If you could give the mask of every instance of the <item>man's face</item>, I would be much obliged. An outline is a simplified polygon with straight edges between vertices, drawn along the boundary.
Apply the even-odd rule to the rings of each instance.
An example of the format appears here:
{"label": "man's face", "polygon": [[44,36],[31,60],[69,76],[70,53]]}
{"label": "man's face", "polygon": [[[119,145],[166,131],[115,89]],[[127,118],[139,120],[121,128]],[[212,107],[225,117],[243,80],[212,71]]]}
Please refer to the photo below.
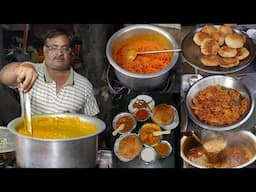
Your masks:
{"label": "man's face", "polygon": [[46,44],[43,49],[44,51],[45,62],[48,67],[54,70],[60,71],[68,69],[70,65],[71,55],[70,41],[69,41],[68,37],[67,37],[63,35],[59,35],[61,36],[58,36],[51,38],[48,39]]}

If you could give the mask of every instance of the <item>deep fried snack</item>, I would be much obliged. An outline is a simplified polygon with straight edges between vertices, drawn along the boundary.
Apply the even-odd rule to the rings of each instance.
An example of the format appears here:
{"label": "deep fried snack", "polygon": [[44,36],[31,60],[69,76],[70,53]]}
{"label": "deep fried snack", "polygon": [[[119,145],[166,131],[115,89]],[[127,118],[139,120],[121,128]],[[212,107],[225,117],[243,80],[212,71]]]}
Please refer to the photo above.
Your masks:
{"label": "deep fried snack", "polygon": [[210,24],[206,24],[208,25],[204,25],[201,30],[201,31],[206,33],[211,36],[213,36],[211,35],[217,31],[217,27],[216,29],[215,26]]}
{"label": "deep fried snack", "polygon": [[153,120],[158,124],[161,125],[168,125],[172,123],[174,119],[175,111],[170,105],[164,104],[159,104],[153,108],[152,113]]}
{"label": "deep fried snack", "polygon": [[202,56],[201,59],[202,64],[206,66],[217,66],[222,64],[223,62],[221,57],[217,55],[211,55],[207,56]]}
{"label": "deep fried snack", "polygon": [[231,33],[233,34],[227,34],[225,38],[225,42],[228,47],[235,48],[242,48],[244,44],[246,39],[241,35],[236,33]]}
{"label": "deep fried snack", "polygon": [[218,29],[218,31],[222,33],[224,35],[230,34],[233,33],[232,27],[225,24],[223,25],[221,25]]}
{"label": "deep fried snack", "polygon": [[199,46],[201,46],[203,40],[207,38],[210,38],[210,36],[206,33],[199,31],[201,32],[196,32],[193,37],[193,41]]}
{"label": "deep fried snack", "polygon": [[126,136],[120,140],[118,150],[118,154],[123,157],[129,159],[133,159],[139,154],[142,149],[142,144],[140,140],[137,135],[128,135]]}
{"label": "deep fried snack", "polygon": [[236,57],[240,60],[242,60],[248,57],[250,53],[247,48],[243,47],[242,48],[238,48],[237,50],[237,54]]}
{"label": "deep fried snack", "polygon": [[229,58],[231,57],[235,57],[237,54],[237,49],[233,48],[231,48],[227,46],[223,45],[225,46],[223,46],[218,50],[218,54],[223,57]]}
{"label": "deep fried snack", "polygon": [[224,68],[229,68],[239,65],[239,59],[235,57],[231,57],[233,58],[222,58],[223,62],[220,66]]}
{"label": "deep fried snack", "polygon": [[223,33],[216,31],[218,32],[213,33],[211,37],[213,38],[211,39],[214,39],[221,47],[224,43],[225,39],[225,35]]}
{"label": "deep fried snack", "polygon": [[201,45],[201,53],[205,55],[217,55],[217,53],[220,47],[218,43],[215,40],[211,39],[207,39],[203,40],[203,41]]}

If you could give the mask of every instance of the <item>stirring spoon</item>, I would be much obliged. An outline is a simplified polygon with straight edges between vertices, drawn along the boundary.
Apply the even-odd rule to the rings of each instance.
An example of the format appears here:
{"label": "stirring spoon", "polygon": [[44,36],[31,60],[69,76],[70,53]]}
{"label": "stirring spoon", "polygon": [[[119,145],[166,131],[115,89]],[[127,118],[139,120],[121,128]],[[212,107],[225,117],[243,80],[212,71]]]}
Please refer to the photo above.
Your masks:
{"label": "stirring spoon", "polygon": [[217,153],[221,151],[226,147],[227,143],[227,141],[223,139],[214,139],[204,142],[193,132],[195,131],[192,131],[192,135],[204,148],[207,152]]}
{"label": "stirring spoon", "polygon": [[21,106],[22,112],[22,116],[24,120],[24,125],[27,132],[32,135],[33,133],[31,119],[31,108],[30,99],[28,93],[25,93],[21,91],[19,91],[20,95]]}
{"label": "stirring spoon", "polygon": [[127,61],[132,61],[138,56],[136,55],[143,54],[147,54],[162,53],[177,52],[182,51],[182,49],[171,49],[161,50],[147,51],[143,51],[139,52],[133,49],[131,49],[127,51],[126,58]]}

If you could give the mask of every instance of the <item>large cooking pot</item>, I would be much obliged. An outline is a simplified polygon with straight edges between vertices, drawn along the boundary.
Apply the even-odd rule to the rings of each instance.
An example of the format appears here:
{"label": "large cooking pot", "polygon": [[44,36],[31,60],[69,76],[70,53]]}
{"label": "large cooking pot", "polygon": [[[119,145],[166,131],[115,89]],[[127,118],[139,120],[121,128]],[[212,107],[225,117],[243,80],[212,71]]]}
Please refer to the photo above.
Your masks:
{"label": "large cooking pot", "polygon": [[50,114],[38,115],[32,116],[32,119],[37,118],[62,117],[62,118],[78,117],[82,122],[90,122],[96,125],[97,129],[97,132],[84,136],[75,138],[61,139],[51,139],[37,138],[24,135],[17,132],[16,128],[21,124],[23,124],[23,118],[21,117],[15,119],[10,122],[7,126],[11,132],[15,134],[16,138],[16,158],[17,166],[23,168],[88,168],[96,166],[96,161],[98,146],[98,135],[105,130],[105,123],[101,120],[97,118],[93,117],[89,117],[81,114],[72,114],[68,113],[66,114]]}
{"label": "large cooking pot", "polygon": [[[246,167],[255,162],[256,158],[256,136],[249,131],[242,130],[244,131],[237,131],[223,132],[222,138],[223,136],[227,142],[227,145],[224,150],[219,153],[226,154],[225,156],[221,155],[218,156],[219,160],[213,163],[208,164],[209,162],[204,158],[205,152],[200,150],[196,153],[196,149],[201,145],[191,136],[184,136],[181,138],[180,149],[180,154],[182,159],[189,165],[196,168],[237,168],[241,168]],[[208,142],[212,137],[212,139],[217,138],[219,132],[205,131],[201,134],[201,138],[207,138]],[[239,152],[239,147],[245,147],[251,154],[251,158],[244,162],[240,164],[236,161],[244,159],[245,153]],[[189,151],[194,152],[193,158],[190,158]],[[217,162],[222,160],[224,167],[223,167]],[[232,164],[232,167],[227,165]],[[228,163],[225,165],[225,162]],[[226,150],[226,152],[223,151]],[[201,158],[198,157],[201,156]]]}
{"label": "large cooking pot", "polygon": [[[253,112],[255,104],[255,102],[254,98],[252,94],[246,86],[239,80],[232,77],[221,75],[213,75],[201,79],[192,85],[187,93],[186,98],[186,107],[188,111],[190,117],[192,121],[200,127],[210,130],[215,131],[224,131],[233,129],[237,128],[243,124],[249,119]],[[215,126],[207,124],[199,120],[193,112],[190,106],[192,99],[203,89],[211,85],[215,85],[218,84],[224,87],[234,89],[240,92],[242,96],[246,97],[249,101],[249,108],[245,114],[240,118],[238,122],[236,122],[230,125],[222,126]]]}
{"label": "large cooking pot", "polygon": [[130,72],[124,69],[118,65],[115,61],[113,57],[113,49],[122,45],[129,40],[135,37],[143,39],[143,35],[161,36],[169,46],[174,49],[178,48],[177,42],[170,33],[163,29],[152,25],[144,24],[137,24],[133,25],[130,25],[123,28],[118,31],[111,36],[107,43],[106,50],[107,59],[114,69],[117,77],[122,84],[134,90],[139,91],[147,91],[155,89],[163,85],[169,74],[169,72],[175,65],[179,56],[178,52],[173,53],[173,56],[168,66],[162,70],[156,73],[150,74],[138,74]]}

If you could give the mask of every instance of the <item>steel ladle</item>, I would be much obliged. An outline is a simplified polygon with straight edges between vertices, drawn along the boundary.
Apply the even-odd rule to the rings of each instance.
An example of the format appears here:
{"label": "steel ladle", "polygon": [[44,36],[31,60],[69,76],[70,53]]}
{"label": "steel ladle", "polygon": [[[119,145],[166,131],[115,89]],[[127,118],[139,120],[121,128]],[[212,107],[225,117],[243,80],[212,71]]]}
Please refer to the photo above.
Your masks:
{"label": "steel ladle", "polygon": [[223,139],[214,139],[207,141],[203,142],[194,132],[195,131],[192,131],[192,135],[194,138],[195,139],[199,142],[208,153],[216,153],[216,154],[223,150],[226,146],[227,145],[227,141]]}
{"label": "steel ladle", "polygon": [[175,52],[179,52],[183,50],[181,49],[173,49],[159,50],[147,51],[143,51],[139,52],[133,49],[131,49],[127,51],[126,58],[127,61],[131,61],[136,60],[134,59],[138,56],[136,55],[145,54],[149,54],[162,53]]}
{"label": "steel ladle", "polygon": [[28,93],[25,93],[21,91],[19,91],[20,95],[21,108],[22,112],[22,116],[24,120],[24,123],[25,129],[28,133],[32,135],[33,133],[31,118],[31,106],[29,97]]}

